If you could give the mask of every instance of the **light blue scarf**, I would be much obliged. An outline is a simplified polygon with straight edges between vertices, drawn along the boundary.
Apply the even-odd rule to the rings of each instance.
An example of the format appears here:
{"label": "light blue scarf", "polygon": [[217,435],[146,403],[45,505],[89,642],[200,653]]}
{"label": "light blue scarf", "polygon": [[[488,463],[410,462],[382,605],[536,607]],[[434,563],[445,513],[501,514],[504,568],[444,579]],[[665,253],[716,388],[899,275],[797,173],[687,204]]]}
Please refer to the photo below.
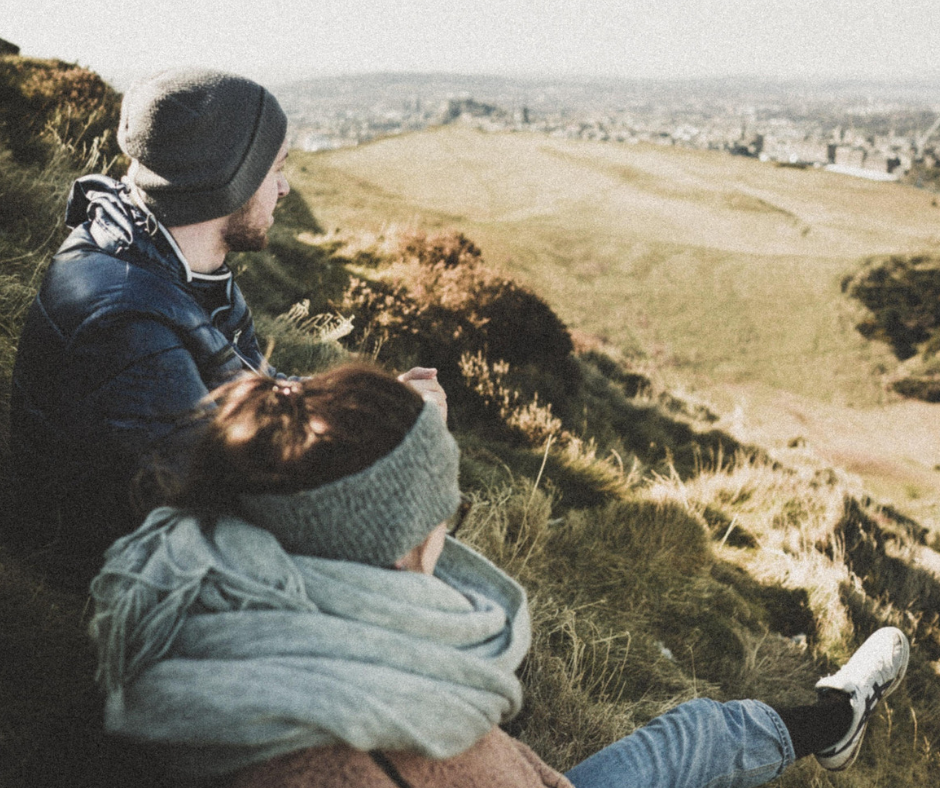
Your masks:
{"label": "light blue scarf", "polygon": [[99,651],[99,680],[107,693],[106,729],[159,747],[176,767],[191,774],[220,774],[300,748],[343,743],[358,749],[409,750],[437,759],[459,754],[521,707],[521,688],[515,673],[531,642],[527,604],[522,588],[479,554],[449,538],[434,576],[377,568],[362,564],[287,554],[269,533],[235,518],[221,518],[211,534],[204,533],[196,519],[172,508],[156,509],[139,530],[113,544],[92,590],[96,610],[89,629]]}

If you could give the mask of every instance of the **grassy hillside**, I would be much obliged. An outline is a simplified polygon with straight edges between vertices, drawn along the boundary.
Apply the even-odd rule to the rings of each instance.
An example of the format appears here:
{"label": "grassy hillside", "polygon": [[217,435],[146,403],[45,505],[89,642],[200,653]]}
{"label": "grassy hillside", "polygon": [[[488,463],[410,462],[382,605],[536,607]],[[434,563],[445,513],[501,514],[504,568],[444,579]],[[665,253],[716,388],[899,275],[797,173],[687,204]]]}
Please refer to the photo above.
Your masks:
{"label": "grassy hillside", "polygon": [[[535,643],[522,671],[528,694],[525,710],[509,727],[557,768],[565,768],[682,700],[703,695],[719,698],[756,696],[780,704],[808,701],[815,677],[836,667],[875,627],[888,622],[904,628],[914,643],[908,681],[874,717],[860,762],[846,775],[826,773],[808,759],[777,783],[788,788],[915,788],[940,781],[940,559],[936,539],[920,524],[869,498],[854,480],[801,445],[777,451],[743,443],[720,428],[720,416],[660,385],[652,358],[637,359],[583,331],[573,337],[542,292],[498,270],[463,218],[434,215],[446,232],[323,233],[358,199],[371,211],[384,204],[389,222],[407,218],[412,208],[366,184],[314,177],[321,160],[292,155],[294,192],[280,207],[270,249],[232,261],[280,369],[302,373],[360,351],[400,370],[416,362],[437,364],[446,385],[462,454],[461,483],[476,502],[464,537],[522,580],[530,595]],[[57,579],[6,548],[0,535],[0,786],[149,787],[179,785],[130,745],[105,738],[86,634],[87,596],[56,590]],[[6,309],[0,369],[6,389],[23,311],[62,232],[58,219],[74,169],[62,150],[45,163],[16,163],[0,141],[0,205],[17,206],[17,213],[0,212],[0,294]],[[5,398],[0,399],[0,502],[11,494]],[[642,338],[650,326],[624,318],[622,329]],[[29,525],[11,522],[3,505],[2,530]],[[493,181],[493,199],[509,207]],[[337,312],[353,322],[320,317]]]}
{"label": "grassy hillside", "polygon": [[324,226],[380,233],[390,225],[458,228],[474,239],[491,262],[536,289],[573,329],[601,337],[631,356],[645,355],[663,385],[701,397],[725,417],[720,425],[744,440],[782,448],[794,441],[812,446],[822,458],[860,474],[874,492],[897,500],[940,528],[940,424],[930,408],[904,402],[887,385],[899,363],[888,346],[867,341],[855,328],[867,316],[862,306],[842,293],[842,281],[872,255],[920,253],[935,247],[940,236],[940,210],[931,194],[895,184],[879,184],[820,171],[779,167],[717,152],[559,140],[528,134],[488,134],[452,126],[333,152],[292,156],[292,180]]}
{"label": "grassy hillside", "polygon": [[[359,148],[295,158],[296,182],[323,223],[377,229],[391,220],[459,225],[496,261],[521,277],[557,307],[568,325],[605,336],[618,345],[661,346],[665,359],[724,381],[757,380],[797,392],[867,401],[876,396],[858,364],[870,368],[869,348],[849,325],[840,327],[831,306],[844,274],[864,255],[919,248],[932,242],[940,227],[940,211],[931,205],[932,195],[819,172],[779,168],[711,152],[554,140],[534,135],[486,134],[454,126],[385,140]],[[815,373],[800,362],[807,356],[828,356],[842,368]],[[761,347],[770,356],[756,360],[753,347]]]}

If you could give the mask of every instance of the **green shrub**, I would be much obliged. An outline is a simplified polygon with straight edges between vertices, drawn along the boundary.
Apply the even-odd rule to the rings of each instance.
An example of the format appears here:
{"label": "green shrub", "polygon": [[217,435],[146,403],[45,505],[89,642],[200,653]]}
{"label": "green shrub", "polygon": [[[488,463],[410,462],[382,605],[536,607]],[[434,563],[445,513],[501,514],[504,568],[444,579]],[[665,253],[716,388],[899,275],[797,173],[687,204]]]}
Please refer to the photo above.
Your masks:
{"label": "green shrub", "polygon": [[867,338],[888,343],[899,359],[904,360],[916,354],[919,346],[935,336],[940,325],[940,259],[925,255],[893,255],[867,259],[860,271],[843,280],[843,290],[866,306],[873,314],[858,325],[858,330]]}

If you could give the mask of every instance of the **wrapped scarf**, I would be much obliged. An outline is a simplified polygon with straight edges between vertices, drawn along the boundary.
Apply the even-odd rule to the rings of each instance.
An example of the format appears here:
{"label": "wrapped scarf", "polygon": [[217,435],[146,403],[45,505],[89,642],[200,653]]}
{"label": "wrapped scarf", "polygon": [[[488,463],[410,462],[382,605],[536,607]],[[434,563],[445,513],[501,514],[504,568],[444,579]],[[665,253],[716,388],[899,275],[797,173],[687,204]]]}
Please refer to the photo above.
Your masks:
{"label": "wrapped scarf", "polygon": [[195,775],[224,773],[300,748],[344,743],[358,749],[407,750],[438,759],[458,755],[521,707],[521,688],[515,673],[531,641],[525,592],[513,580],[469,548],[449,538],[434,576],[378,568],[358,563],[287,554],[271,534],[237,518],[222,517],[210,531],[195,518],[174,508],[155,509],[138,531],[117,541],[108,551],[104,567],[91,586],[96,610],[89,629],[99,652],[99,680],[107,695],[105,724],[108,731],[154,745],[180,770]]}

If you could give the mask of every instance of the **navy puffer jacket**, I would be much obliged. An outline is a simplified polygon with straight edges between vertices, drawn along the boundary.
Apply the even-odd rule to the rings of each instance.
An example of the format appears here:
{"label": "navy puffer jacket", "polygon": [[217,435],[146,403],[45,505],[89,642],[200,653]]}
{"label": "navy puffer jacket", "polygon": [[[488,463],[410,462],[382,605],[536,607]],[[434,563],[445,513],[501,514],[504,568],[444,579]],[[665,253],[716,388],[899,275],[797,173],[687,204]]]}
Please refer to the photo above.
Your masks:
{"label": "navy puffer jacket", "polygon": [[227,267],[208,278],[191,274],[151,216],[133,204],[124,185],[105,176],[89,176],[75,181],[67,207],[67,224],[74,229],[54,257],[28,315],[19,344],[13,379],[11,410],[11,448],[21,515],[13,526],[12,541],[31,547],[50,547],[65,563],[85,563],[93,573],[101,554],[115,537],[139,525],[128,494],[131,480],[142,467],[156,463],[177,471],[185,467],[187,452],[199,428],[190,413],[210,390],[250,367],[272,374],[258,347],[250,312]]}

